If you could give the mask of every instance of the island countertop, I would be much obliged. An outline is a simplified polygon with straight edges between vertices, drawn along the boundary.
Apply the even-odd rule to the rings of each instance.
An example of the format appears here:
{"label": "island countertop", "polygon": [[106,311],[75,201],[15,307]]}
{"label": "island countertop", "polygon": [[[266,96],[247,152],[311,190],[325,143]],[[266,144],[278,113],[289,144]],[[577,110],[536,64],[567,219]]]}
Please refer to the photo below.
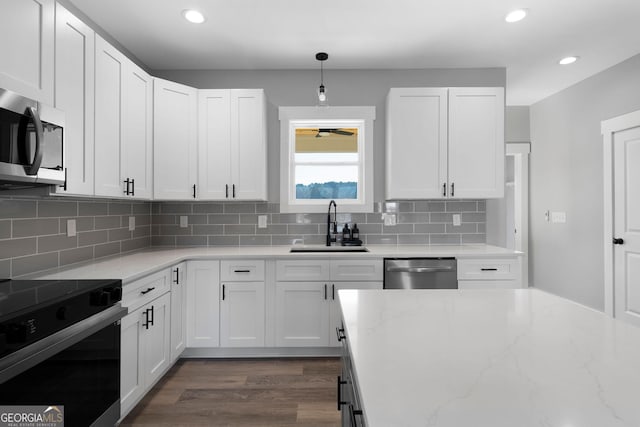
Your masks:
{"label": "island countertop", "polygon": [[340,290],[339,297],[356,381],[367,426],[502,427],[526,426],[591,427],[640,426],[640,407],[638,400],[640,385],[640,328],[620,322],[592,309],[536,289],[513,290],[386,290],[380,291]]}

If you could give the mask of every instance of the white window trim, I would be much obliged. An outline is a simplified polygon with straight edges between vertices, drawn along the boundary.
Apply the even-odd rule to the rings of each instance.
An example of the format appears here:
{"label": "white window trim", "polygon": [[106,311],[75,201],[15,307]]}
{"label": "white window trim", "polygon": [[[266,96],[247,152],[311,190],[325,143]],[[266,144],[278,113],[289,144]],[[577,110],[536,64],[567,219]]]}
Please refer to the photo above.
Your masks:
{"label": "white window trim", "polygon": [[294,191],[293,178],[293,148],[295,144],[295,129],[301,127],[316,127],[319,123],[324,127],[357,127],[359,152],[362,162],[359,179],[362,179],[362,190],[357,201],[351,201],[343,199],[337,202],[343,211],[352,212],[373,212],[373,122],[375,118],[375,107],[371,106],[353,107],[335,107],[320,106],[316,107],[280,107],[279,111],[281,143],[280,148],[280,212],[287,213],[321,213],[326,211],[328,200],[305,200],[303,204],[299,201],[293,203]]}

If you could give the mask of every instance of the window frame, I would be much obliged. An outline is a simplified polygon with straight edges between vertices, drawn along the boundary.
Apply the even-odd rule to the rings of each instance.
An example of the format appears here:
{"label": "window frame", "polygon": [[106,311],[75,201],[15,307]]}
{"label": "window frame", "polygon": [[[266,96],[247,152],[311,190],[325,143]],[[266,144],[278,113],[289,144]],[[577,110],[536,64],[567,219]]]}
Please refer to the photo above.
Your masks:
{"label": "window frame", "polygon": [[287,213],[321,213],[326,211],[328,200],[320,199],[295,199],[295,193],[295,129],[300,128],[321,127],[319,128],[358,128],[358,163],[360,167],[358,175],[358,199],[339,199],[335,201],[346,212],[373,212],[373,122],[375,118],[375,107],[364,106],[360,107],[326,107],[279,107],[279,118],[281,123],[280,168],[280,212]]}

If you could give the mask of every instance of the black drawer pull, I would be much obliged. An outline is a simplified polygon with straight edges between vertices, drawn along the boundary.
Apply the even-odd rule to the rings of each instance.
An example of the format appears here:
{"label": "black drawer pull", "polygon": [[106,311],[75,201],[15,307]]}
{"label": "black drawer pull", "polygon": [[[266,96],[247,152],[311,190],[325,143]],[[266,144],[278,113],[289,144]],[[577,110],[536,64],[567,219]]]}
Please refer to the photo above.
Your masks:
{"label": "black drawer pull", "polygon": [[337,378],[337,410],[339,411],[341,410],[341,406],[346,404],[349,402],[342,401],[342,395],[341,391],[342,387],[340,386],[348,384],[347,383],[347,381],[343,381],[340,375]]}
{"label": "black drawer pull", "polygon": [[481,268],[481,271],[496,271],[499,269],[495,268]]}
{"label": "black drawer pull", "polygon": [[235,273],[249,273],[252,271],[250,270],[247,269],[243,270],[234,270]]}
{"label": "black drawer pull", "polygon": [[346,336],[344,334],[344,328],[340,328],[336,327],[336,330],[337,340],[340,342],[345,339],[346,339]]}
{"label": "black drawer pull", "polygon": [[152,288],[148,288],[144,291],[141,291],[142,296],[143,295],[148,293],[155,289],[155,287],[150,287]]}
{"label": "black drawer pull", "polygon": [[179,282],[179,267],[172,271],[175,273],[175,278],[173,282],[173,283],[177,284],[181,284]]}

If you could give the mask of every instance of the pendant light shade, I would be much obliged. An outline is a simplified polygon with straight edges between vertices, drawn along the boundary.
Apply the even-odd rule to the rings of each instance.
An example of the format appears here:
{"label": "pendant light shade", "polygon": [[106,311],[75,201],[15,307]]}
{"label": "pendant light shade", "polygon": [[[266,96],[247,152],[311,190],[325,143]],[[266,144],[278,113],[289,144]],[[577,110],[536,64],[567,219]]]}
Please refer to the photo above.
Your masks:
{"label": "pendant light shade", "polygon": [[320,61],[321,69],[321,80],[320,85],[317,92],[318,98],[320,105],[324,105],[327,100],[326,91],[325,87],[323,83],[323,62],[328,59],[328,54],[323,52],[316,53],[316,60]]}

